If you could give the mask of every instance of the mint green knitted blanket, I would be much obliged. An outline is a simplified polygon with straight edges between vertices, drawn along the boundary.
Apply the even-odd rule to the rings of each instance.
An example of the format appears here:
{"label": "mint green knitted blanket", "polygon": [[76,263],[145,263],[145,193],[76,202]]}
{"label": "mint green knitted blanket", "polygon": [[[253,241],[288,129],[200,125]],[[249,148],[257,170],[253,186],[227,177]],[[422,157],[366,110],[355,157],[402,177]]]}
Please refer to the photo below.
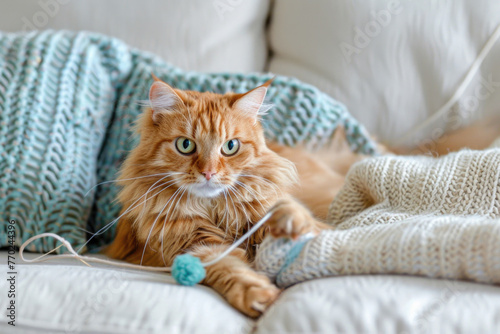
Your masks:
{"label": "mint green knitted blanket", "polygon": [[[0,33],[0,216],[5,225],[0,231],[0,246],[7,246],[7,222],[15,221],[15,243],[19,245],[33,235],[44,232],[58,233],[77,247],[83,245],[92,233],[100,230],[117,217],[120,207],[114,200],[119,189],[112,182],[93,189],[95,184],[116,179],[119,166],[137,141],[130,130],[141,109],[137,101],[146,99],[152,72],[175,88],[223,93],[229,91],[244,92],[261,84],[274,75],[268,74],[207,74],[186,72],[150,54],[130,48],[119,40],[97,34],[60,31],[46,31],[14,34]],[[364,128],[351,116],[343,105],[314,87],[292,78],[277,76],[269,90],[268,100],[276,106],[262,119],[267,137],[288,145],[303,143],[318,145],[326,143],[340,124],[344,127],[352,150],[373,155],[375,149]],[[53,240],[40,240],[31,244],[31,251],[49,251],[54,247]],[[94,238],[97,246],[109,242],[113,236],[114,224]]]}

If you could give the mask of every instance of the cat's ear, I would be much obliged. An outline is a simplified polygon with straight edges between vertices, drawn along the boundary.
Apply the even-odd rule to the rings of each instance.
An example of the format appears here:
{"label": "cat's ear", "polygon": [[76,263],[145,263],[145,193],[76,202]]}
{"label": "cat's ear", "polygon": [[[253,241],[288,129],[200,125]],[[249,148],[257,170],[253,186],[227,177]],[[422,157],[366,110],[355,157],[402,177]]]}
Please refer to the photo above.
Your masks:
{"label": "cat's ear", "polygon": [[170,86],[166,83],[157,78],[154,74],[152,74],[154,81],[150,88],[149,95],[150,106],[153,111],[152,116],[153,122],[157,123],[162,114],[166,113],[180,107],[184,105],[184,103],[178,93]]}
{"label": "cat's ear", "polygon": [[246,113],[255,117],[256,120],[262,115],[272,108],[272,105],[264,103],[264,102],[268,88],[274,79],[274,77],[262,85],[253,89],[248,92],[243,94],[236,100],[234,104],[234,108]]}

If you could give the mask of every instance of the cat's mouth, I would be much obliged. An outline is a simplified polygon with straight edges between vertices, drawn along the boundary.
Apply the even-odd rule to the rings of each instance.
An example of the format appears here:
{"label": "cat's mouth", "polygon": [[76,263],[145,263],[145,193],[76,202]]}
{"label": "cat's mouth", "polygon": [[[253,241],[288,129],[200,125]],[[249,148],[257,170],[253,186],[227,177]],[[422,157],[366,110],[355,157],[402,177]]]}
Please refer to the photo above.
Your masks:
{"label": "cat's mouth", "polygon": [[191,184],[189,190],[191,193],[199,197],[212,198],[217,196],[223,193],[225,187],[223,185],[217,184],[212,183],[214,182],[206,181],[208,182],[203,182],[199,183]]}

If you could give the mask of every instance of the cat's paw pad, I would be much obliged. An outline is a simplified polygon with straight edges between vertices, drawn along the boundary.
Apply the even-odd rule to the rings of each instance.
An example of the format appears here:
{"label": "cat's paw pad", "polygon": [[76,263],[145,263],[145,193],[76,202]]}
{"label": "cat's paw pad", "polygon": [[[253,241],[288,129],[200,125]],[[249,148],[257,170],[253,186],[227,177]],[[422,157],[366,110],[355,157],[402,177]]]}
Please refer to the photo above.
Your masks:
{"label": "cat's paw pad", "polygon": [[236,308],[246,315],[255,318],[259,317],[278,297],[280,293],[280,290],[270,282],[268,278],[257,273],[251,272],[245,273],[245,278],[240,278],[232,287],[228,292],[226,296],[227,300]]}
{"label": "cat's paw pad", "polygon": [[277,203],[271,210],[273,213],[266,223],[270,228],[271,235],[276,238],[285,237],[295,239],[304,234],[311,232],[313,229],[314,223],[314,219],[306,208],[295,202],[288,200],[284,200]]}
{"label": "cat's paw pad", "polygon": [[252,287],[248,290],[247,297],[247,303],[246,303],[251,311],[248,312],[249,315],[255,317],[259,316],[261,314],[276,300],[280,293],[279,289],[273,285],[270,285],[266,287]]}

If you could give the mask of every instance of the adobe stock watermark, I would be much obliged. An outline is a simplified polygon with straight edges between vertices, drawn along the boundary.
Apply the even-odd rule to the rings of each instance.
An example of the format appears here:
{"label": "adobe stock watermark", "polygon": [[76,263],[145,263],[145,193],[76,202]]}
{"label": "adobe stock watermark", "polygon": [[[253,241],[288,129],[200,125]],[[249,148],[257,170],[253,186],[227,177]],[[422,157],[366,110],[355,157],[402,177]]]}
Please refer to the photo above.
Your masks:
{"label": "adobe stock watermark", "polygon": [[478,114],[482,102],[483,102],[490,98],[500,87],[500,81],[495,81],[492,74],[489,74],[487,78],[486,78],[481,75],[479,77],[479,81],[473,89],[471,94],[464,96],[458,103],[458,113],[454,113],[447,111],[443,116],[443,121],[448,125],[446,130],[441,127],[437,127],[433,130],[428,139],[422,141],[414,142],[412,146],[417,147],[418,154],[419,153],[434,155],[437,145],[445,141],[448,137],[444,132],[453,132],[469,124],[474,118],[479,119]]}
{"label": "adobe stock watermark", "polygon": [[463,98],[461,104],[465,110],[471,114],[479,109],[479,103],[488,99],[496,90],[500,86],[500,82],[495,82],[491,73],[486,80],[482,75],[479,75],[479,84],[475,87],[472,95],[469,95]]}
{"label": "adobe stock watermark", "polygon": [[354,27],[354,36],[351,43],[343,42],[339,44],[341,52],[348,64],[352,63],[352,57],[361,53],[363,49],[369,46],[373,39],[380,35],[384,28],[390,25],[394,16],[401,14],[403,10],[400,0],[391,0],[388,4],[387,8],[376,11],[371,11],[372,20],[369,21],[361,28],[357,26]]}
{"label": "adobe stock watermark", "polygon": [[213,3],[214,8],[218,15],[221,20],[223,20],[226,13],[234,11],[238,6],[242,4],[244,0],[215,0]]}
{"label": "adobe stock watermark", "polygon": [[6,314],[7,320],[8,325],[15,327],[16,325],[16,316],[17,312],[16,299],[16,294],[18,294],[16,289],[17,285],[17,276],[18,274],[16,264],[16,248],[15,244],[16,236],[16,220],[9,220],[7,226],[7,239],[6,241],[8,246],[7,269],[6,271],[7,275],[7,283],[8,289],[6,294],[9,301],[8,306],[6,310]]}
{"label": "adobe stock watermark", "polygon": [[439,311],[445,308],[449,304],[453,302],[459,295],[468,290],[467,288],[459,285],[457,281],[449,280],[445,280],[446,289],[441,293],[439,298],[420,314],[416,319],[415,325],[415,329],[419,332],[425,333],[427,331],[431,329],[427,327],[431,324],[432,319],[439,315]]}
{"label": "adobe stock watermark", "polygon": [[39,7],[42,9],[34,13],[30,19],[25,16],[22,17],[21,20],[23,22],[22,31],[26,32],[34,30],[38,30],[43,28],[49,23],[50,19],[56,16],[59,12],[60,6],[68,3],[72,0],[39,0],[38,3]]}

